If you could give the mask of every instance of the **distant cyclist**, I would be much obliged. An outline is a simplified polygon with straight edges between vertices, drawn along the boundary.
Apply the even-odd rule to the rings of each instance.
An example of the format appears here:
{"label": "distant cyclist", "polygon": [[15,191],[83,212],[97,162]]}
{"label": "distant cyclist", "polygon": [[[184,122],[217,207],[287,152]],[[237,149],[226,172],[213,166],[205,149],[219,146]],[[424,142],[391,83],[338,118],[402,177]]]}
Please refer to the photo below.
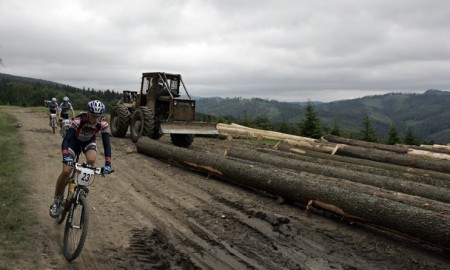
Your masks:
{"label": "distant cyclist", "polygon": [[57,121],[59,118],[57,112],[59,106],[55,97],[54,97],[50,100],[44,100],[44,105],[49,107],[49,113],[50,127],[51,125],[51,114],[56,114],[57,116]]}
{"label": "distant cyclist", "polygon": [[66,180],[69,176],[72,168],[71,166],[75,161],[76,156],[83,152],[88,164],[94,166],[96,160],[97,152],[96,135],[100,132],[102,136],[102,140],[104,148],[105,164],[103,168],[105,173],[112,173],[111,162],[111,148],[109,136],[109,124],[103,116],[105,110],[105,106],[101,101],[93,100],[88,103],[88,111],[78,115],[73,119],[72,124],[62,142],[63,167],[56,184],[53,202],[50,207],[50,216],[56,218],[59,214],[60,208],[59,206],[63,204],[63,198],[64,188],[66,184]]}
{"label": "distant cyclist", "polygon": [[59,119],[61,127],[62,125],[62,119],[69,119],[69,110],[70,110],[72,114],[72,118],[76,117],[75,116],[75,112],[74,112],[72,104],[70,102],[68,97],[66,96],[64,97],[63,98],[63,102],[58,106],[60,118]]}

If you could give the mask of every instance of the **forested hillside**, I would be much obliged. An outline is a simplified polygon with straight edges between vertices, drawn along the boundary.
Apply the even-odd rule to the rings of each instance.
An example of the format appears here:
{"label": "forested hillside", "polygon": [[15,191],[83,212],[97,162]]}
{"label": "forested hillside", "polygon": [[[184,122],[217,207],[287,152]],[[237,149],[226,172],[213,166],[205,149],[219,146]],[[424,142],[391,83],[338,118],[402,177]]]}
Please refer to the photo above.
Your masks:
{"label": "forested hillside", "polygon": [[48,81],[35,79],[4,74],[0,73],[0,105],[36,106],[44,106],[43,100],[46,99],[48,100],[55,96],[60,102],[64,96],[68,96],[76,111],[82,111],[86,109],[86,105],[89,100],[98,99],[104,102],[108,112],[112,107],[120,99],[120,94],[109,90],[103,91],[91,89],[81,89],[70,86]]}
{"label": "forested hillside", "polygon": [[[327,103],[313,102],[283,102],[258,98],[246,99],[240,97],[228,98],[197,98],[197,113],[201,115],[212,115],[215,121],[228,123],[233,122],[248,126],[298,135],[302,135],[302,126],[305,120],[305,109],[308,105],[312,107],[310,112],[319,119],[322,134],[331,133],[338,130],[341,136],[361,139],[361,133],[365,123],[370,125],[379,142],[384,142],[388,140],[390,130],[394,128],[399,137],[404,137],[411,133],[416,138],[418,143],[434,143],[447,144],[450,140],[450,92],[431,89],[422,94],[407,94],[395,93]],[[63,96],[68,96],[77,111],[84,110],[87,102],[93,99],[99,99],[106,103],[108,113],[120,98],[121,93],[108,90],[80,89],[70,86],[48,81],[5,74],[0,73],[0,105],[43,106],[43,100],[55,97],[61,100]]]}
{"label": "forested hillside", "polygon": [[[410,94],[394,93],[376,96],[368,96],[362,98],[325,103],[311,103],[323,126],[328,130],[337,126],[345,136],[357,137],[363,127],[363,120],[367,115],[377,137],[382,141],[387,139],[390,128],[394,127],[398,132],[400,136],[404,136],[409,128],[420,142],[447,144],[450,140],[450,92],[431,89],[422,94]],[[270,122],[274,128],[274,123],[287,123],[294,127],[299,125],[305,116],[305,103],[293,103],[255,98],[251,99],[233,98],[202,98],[197,101],[197,107],[199,112],[213,115],[226,121],[230,119],[236,122],[243,122],[253,120]]]}

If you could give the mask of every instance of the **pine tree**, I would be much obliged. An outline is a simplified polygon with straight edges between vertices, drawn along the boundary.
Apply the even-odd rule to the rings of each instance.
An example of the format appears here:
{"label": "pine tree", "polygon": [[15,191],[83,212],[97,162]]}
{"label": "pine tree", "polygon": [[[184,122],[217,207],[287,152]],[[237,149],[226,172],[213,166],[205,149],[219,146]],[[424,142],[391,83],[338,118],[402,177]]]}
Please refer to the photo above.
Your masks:
{"label": "pine tree", "polygon": [[372,126],[368,115],[366,113],[366,115],[363,120],[363,127],[361,131],[361,139],[362,141],[373,142],[377,142],[377,138],[374,130]]}
{"label": "pine tree", "polygon": [[340,128],[338,124],[336,123],[338,122],[334,122],[334,125],[330,132],[331,135],[340,136],[341,136]]}
{"label": "pine tree", "polygon": [[404,139],[404,143],[407,145],[417,145],[419,144],[417,139],[413,133],[412,128],[410,127],[408,127],[406,131]]}
{"label": "pine tree", "polygon": [[396,127],[393,125],[391,125],[389,131],[389,137],[387,141],[387,144],[390,145],[394,145],[400,142],[400,138],[398,137],[398,133]]}
{"label": "pine tree", "polygon": [[305,115],[303,120],[300,124],[300,135],[307,137],[309,137],[319,139],[322,135],[321,126],[320,121],[317,115],[311,102],[310,103],[309,101],[305,107]]}

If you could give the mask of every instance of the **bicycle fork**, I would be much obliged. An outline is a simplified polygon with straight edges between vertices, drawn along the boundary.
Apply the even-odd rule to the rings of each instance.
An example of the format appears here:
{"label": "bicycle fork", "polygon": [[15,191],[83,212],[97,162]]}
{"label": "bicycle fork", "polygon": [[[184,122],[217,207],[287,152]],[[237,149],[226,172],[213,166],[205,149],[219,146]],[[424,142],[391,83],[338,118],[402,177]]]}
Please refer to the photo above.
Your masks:
{"label": "bicycle fork", "polygon": [[71,228],[76,229],[80,229],[81,227],[80,225],[76,225],[74,226],[72,222],[73,221],[73,217],[74,211],[77,206],[78,205],[80,200],[79,201],[80,196],[84,196],[86,198],[88,193],[88,189],[85,187],[82,188],[76,187],[75,192],[71,198],[70,197],[71,201],[70,206],[68,213],[68,218],[67,222],[68,222]]}

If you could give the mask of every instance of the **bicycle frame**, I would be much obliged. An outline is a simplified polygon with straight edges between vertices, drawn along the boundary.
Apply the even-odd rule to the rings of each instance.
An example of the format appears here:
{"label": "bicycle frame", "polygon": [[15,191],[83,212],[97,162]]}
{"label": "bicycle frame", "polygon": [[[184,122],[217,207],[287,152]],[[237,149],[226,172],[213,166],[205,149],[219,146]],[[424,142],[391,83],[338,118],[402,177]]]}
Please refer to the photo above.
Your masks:
{"label": "bicycle frame", "polygon": [[[86,199],[89,192],[88,186],[93,184],[95,174],[102,174],[102,169],[89,166],[85,163],[81,164],[75,162],[73,166],[72,171],[67,181],[68,185],[67,196],[65,199],[65,204],[60,215],[57,220],[59,224],[63,222],[66,214],[67,214],[67,218],[64,233],[64,240],[63,245],[64,255],[69,262],[77,258],[81,252],[86,239],[89,226],[89,207]],[[74,222],[75,212],[78,218]]]}
{"label": "bicycle frame", "polygon": [[52,113],[50,114],[51,118],[51,125],[53,132],[54,134],[57,126],[57,121],[56,119],[57,115]]}

